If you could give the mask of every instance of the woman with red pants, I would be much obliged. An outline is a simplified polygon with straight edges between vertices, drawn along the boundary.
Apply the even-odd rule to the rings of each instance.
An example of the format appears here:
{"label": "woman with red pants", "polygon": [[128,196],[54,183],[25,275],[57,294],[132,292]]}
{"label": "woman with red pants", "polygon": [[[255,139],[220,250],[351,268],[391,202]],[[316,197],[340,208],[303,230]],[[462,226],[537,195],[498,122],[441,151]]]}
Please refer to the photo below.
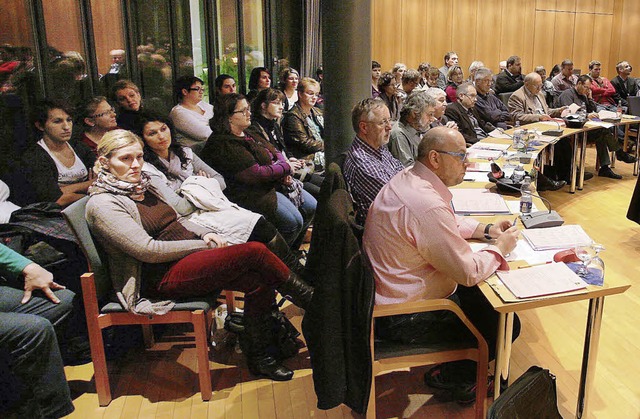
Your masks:
{"label": "woman with red pants", "polygon": [[123,129],[107,132],[98,145],[97,178],[89,192],[91,196],[87,205],[86,216],[91,229],[108,254],[109,271],[120,303],[128,310],[140,314],[164,314],[174,306],[171,299],[207,296],[221,289],[245,292],[244,334],[241,341],[251,373],[280,381],[290,380],[294,373],[265,352],[272,333],[268,326],[276,289],[291,296],[293,301],[300,301],[297,294],[308,292],[301,280],[261,243],[253,242],[228,247],[215,233],[184,220],[178,220],[176,212],[149,189],[149,177],[141,170],[143,162],[143,142],[134,134]]}

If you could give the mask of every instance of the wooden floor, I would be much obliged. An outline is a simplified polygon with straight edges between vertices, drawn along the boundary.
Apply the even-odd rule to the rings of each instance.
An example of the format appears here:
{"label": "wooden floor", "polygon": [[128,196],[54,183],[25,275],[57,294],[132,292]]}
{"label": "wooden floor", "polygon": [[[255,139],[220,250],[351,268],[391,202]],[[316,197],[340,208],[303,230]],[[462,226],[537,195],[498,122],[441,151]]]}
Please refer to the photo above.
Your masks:
{"label": "wooden floor", "polygon": [[[327,411],[317,410],[312,378],[306,349],[287,364],[296,370],[293,381],[281,383],[251,377],[240,354],[236,352],[233,345],[221,342],[211,355],[214,395],[212,401],[203,404],[198,393],[195,354],[191,333],[171,328],[151,350],[133,350],[125,357],[110,365],[113,400],[107,408],[99,407],[92,378],[92,364],[65,369],[72,391],[76,408],[71,418],[281,418],[352,417],[350,410],[342,407]],[[594,240],[605,245],[607,249],[602,255],[609,275],[624,278],[633,284],[627,294],[606,298],[595,382],[590,398],[587,418],[640,418],[640,328],[637,323],[640,307],[640,244],[640,226],[627,220],[625,214],[636,179],[631,173],[631,165],[618,163],[615,170],[624,176],[624,180],[594,178],[586,183],[584,190],[572,195],[566,190],[543,193],[567,222],[585,225]],[[574,417],[586,318],[587,303],[579,302],[521,313],[522,333],[513,346],[511,380],[515,379],[532,364],[550,369],[557,377],[558,397],[561,414],[565,418]],[[377,378],[377,416],[381,418],[395,417],[430,418],[471,418],[473,409],[437,399],[421,381],[425,367],[385,375]],[[284,311],[298,327],[302,318],[298,308],[289,305]],[[588,161],[594,162],[594,150],[590,148]],[[218,331],[218,341],[225,337]]]}

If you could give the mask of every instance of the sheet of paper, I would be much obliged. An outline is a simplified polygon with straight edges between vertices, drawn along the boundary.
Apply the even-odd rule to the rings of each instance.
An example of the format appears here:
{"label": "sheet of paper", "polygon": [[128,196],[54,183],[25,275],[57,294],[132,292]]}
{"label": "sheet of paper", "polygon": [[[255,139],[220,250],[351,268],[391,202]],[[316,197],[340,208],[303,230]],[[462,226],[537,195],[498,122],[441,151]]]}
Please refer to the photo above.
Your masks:
{"label": "sheet of paper", "polygon": [[564,226],[555,227],[532,229],[523,230],[522,235],[531,245],[534,250],[562,249],[572,248],[578,245],[587,245],[594,242],[579,225],[562,225]]}
{"label": "sheet of paper", "polygon": [[615,119],[619,118],[616,112],[611,111],[604,109],[603,109],[598,112],[598,118],[601,119]]}
{"label": "sheet of paper", "polygon": [[494,143],[493,143],[485,141],[481,141],[472,145],[469,149],[488,150],[496,150],[503,151],[508,149],[511,145],[512,144]]}
{"label": "sheet of paper", "polygon": [[477,182],[488,182],[489,180],[487,174],[487,172],[467,171],[464,176],[464,181]]}
{"label": "sheet of paper", "polygon": [[[557,249],[544,251],[537,251],[533,250],[526,240],[521,239],[517,241],[515,249],[507,255],[505,259],[509,262],[516,261],[524,261],[529,265],[535,265],[545,263],[552,261],[554,256],[558,251]],[[487,243],[475,242],[469,242],[472,251],[477,252],[483,249],[487,246]]]}
{"label": "sheet of paper", "polygon": [[574,103],[573,103],[567,107],[570,112],[570,114],[574,114],[577,113],[580,108],[580,106]]}
{"label": "sheet of paper", "polygon": [[497,160],[502,156],[503,152],[495,150],[488,150],[474,149],[468,148],[468,159],[482,159],[487,160],[492,159]]}
{"label": "sheet of paper", "polygon": [[461,188],[459,189],[450,189],[453,196],[452,201],[452,206],[456,214],[461,215],[484,214],[509,214],[510,210],[502,196],[496,193],[493,193],[485,189],[467,189]]}
{"label": "sheet of paper", "polygon": [[493,138],[510,139],[513,137],[512,136],[508,134],[505,134],[503,130],[498,128],[497,128],[487,134]]}
{"label": "sheet of paper", "polygon": [[600,127],[607,128],[607,129],[612,127],[616,125],[615,124],[607,122],[601,121],[593,121],[593,120],[585,123],[585,126],[590,127],[596,126]]}
{"label": "sheet of paper", "polygon": [[486,173],[490,171],[491,171],[491,165],[490,163],[482,162],[470,162],[468,166],[466,171],[469,172],[481,172]]}
{"label": "sheet of paper", "polygon": [[[512,214],[516,215],[520,215],[520,204],[519,200],[505,200]],[[536,203],[532,203],[532,210],[530,211],[535,212],[539,210],[537,208],[535,204]]]}
{"label": "sheet of paper", "polygon": [[507,271],[498,271],[497,275],[507,288],[518,298],[528,298],[538,296],[554,294],[586,288],[587,284],[567,266],[563,263],[551,263],[523,269],[519,269]]}

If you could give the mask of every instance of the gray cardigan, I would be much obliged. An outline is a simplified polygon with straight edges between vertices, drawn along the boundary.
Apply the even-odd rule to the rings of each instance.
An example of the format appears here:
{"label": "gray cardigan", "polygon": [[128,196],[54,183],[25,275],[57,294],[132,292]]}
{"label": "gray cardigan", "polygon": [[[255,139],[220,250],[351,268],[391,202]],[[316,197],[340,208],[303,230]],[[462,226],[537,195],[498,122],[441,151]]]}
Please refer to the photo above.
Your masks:
{"label": "gray cardigan", "polygon": [[[151,301],[140,296],[142,263],[159,263],[176,261],[194,252],[208,248],[203,240],[159,241],[152,238],[143,228],[139,212],[134,201],[126,196],[102,193],[92,196],[88,201],[85,215],[91,230],[108,254],[108,264],[110,276],[117,296],[124,308],[137,314],[164,314],[172,309],[175,304],[171,301]],[[190,231],[202,237],[211,231],[182,219],[181,224]]]}

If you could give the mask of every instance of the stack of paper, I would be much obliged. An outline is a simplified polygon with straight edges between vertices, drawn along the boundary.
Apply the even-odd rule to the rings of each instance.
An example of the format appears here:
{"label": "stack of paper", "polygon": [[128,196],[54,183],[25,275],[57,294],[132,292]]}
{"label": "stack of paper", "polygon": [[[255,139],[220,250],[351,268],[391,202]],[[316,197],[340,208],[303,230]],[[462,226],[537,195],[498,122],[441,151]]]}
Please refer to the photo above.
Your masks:
{"label": "stack of paper", "polygon": [[450,189],[453,195],[452,202],[452,206],[455,213],[460,215],[483,214],[509,214],[511,213],[504,199],[501,195],[491,192],[485,189],[464,189]]}
{"label": "stack of paper", "polygon": [[586,288],[587,284],[564,263],[551,263],[523,269],[519,269],[508,271],[498,271],[497,275],[507,288],[518,298],[528,298],[573,291]]}
{"label": "stack of paper", "polygon": [[534,250],[563,249],[572,248],[576,246],[585,246],[591,244],[593,241],[584,231],[580,225],[562,225],[564,226],[535,229],[527,229],[522,231],[522,235],[529,243]]}

